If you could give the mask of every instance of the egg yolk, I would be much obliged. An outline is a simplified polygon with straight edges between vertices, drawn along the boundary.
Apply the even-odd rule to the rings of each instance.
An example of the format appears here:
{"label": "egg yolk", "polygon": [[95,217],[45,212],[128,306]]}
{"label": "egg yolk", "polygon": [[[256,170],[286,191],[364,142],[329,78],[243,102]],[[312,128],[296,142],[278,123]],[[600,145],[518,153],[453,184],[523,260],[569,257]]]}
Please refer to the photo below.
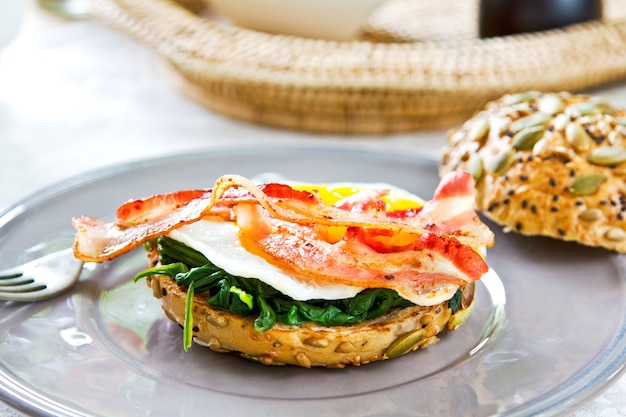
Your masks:
{"label": "egg yolk", "polygon": [[[364,190],[364,188],[354,185],[338,185],[300,184],[292,187],[296,189],[310,192],[318,195],[328,206],[332,205],[345,198]],[[416,196],[392,188],[388,194],[382,197],[386,204],[387,211],[397,211],[418,208],[424,205],[425,201]],[[318,227],[318,231],[323,235],[325,240],[332,243],[335,243],[342,239],[347,230],[345,227],[331,226]],[[393,236],[391,237],[379,237],[388,245],[394,244],[398,245],[403,243],[396,241],[403,238],[400,236]],[[415,239],[411,235],[410,240]]]}
{"label": "egg yolk", "polygon": [[[346,185],[330,185],[308,184],[301,184],[293,186],[293,189],[302,190],[317,194],[327,205],[332,205],[345,198],[362,191],[364,188],[358,186]],[[407,193],[403,193],[391,188],[390,193],[382,197],[387,205],[387,211],[397,211],[418,208],[424,205],[425,201],[416,196],[413,196]]]}

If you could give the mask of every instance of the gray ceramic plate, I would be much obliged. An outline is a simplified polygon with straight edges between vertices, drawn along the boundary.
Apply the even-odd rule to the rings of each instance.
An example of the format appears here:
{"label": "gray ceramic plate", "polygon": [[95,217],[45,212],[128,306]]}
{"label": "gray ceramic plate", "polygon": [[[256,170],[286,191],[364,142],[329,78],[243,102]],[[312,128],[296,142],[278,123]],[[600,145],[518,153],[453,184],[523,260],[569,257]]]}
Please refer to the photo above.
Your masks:
{"label": "gray ceramic plate", "polygon": [[[441,343],[394,360],[338,370],[264,366],[194,345],[186,354],[182,348],[182,331],[163,317],[159,305],[143,282],[132,283],[131,277],[146,264],[141,249],[105,265],[87,265],[78,285],[68,294],[47,302],[30,304],[0,303],[0,398],[14,408],[33,415],[141,416],[204,415],[237,416],[325,416],[502,415],[561,414],[572,410],[601,393],[623,372],[626,353],[626,294],[623,257],[610,252],[542,238],[531,238],[502,233],[494,225],[496,246],[488,252],[488,261],[497,274],[477,285],[477,305],[467,324],[442,338]],[[251,176],[272,171],[292,179],[315,182],[348,181],[392,183],[429,198],[438,180],[435,162],[395,153],[356,152],[344,148],[307,148],[228,149],[126,165],[68,181],[20,202],[0,214],[0,268],[70,245],[73,237],[70,218],[81,213],[110,219],[118,205],[130,198],[185,188],[209,188],[217,177],[228,172]]]}

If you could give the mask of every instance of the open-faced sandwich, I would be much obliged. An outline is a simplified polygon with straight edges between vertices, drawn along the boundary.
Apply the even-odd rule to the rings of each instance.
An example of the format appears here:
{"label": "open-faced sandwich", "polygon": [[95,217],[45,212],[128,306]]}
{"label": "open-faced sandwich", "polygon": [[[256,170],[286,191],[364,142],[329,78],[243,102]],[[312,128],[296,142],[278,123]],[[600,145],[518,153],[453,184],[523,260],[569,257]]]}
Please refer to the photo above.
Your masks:
{"label": "open-faced sandwich", "polygon": [[184,326],[184,346],[187,350],[192,340],[217,352],[234,352],[267,365],[293,364],[305,367],[358,365],[394,357],[437,342],[439,333],[454,330],[466,320],[473,308],[474,284],[489,270],[485,260],[486,248],[493,244],[493,234],[474,212],[474,184],[470,173],[454,172],[443,177],[431,201],[425,202],[409,192],[385,185],[290,185],[278,183],[256,184],[243,177],[230,175],[219,178],[212,189],[174,192],[131,201],[120,206],[114,223],[86,216],[72,219],[77,231],[74,248],[76,257],[89,262],[106,262],[142,245],[147,249],[150,266],[136,278],[145,277],[155,297],[161,299],[166,316]]}
{"label": "open-faced sandwich", "polygon": [[527,235],[541,235],[626,253],[626,111],[601,98],[588,95],[566,93],[545,93],[532,91],[507,95],[488,104],[458,129],[449,132],[448,141],[440,162],[440,174],[456,170],[472,171],[476,181],[476,208],[490,219],[512,231]]}

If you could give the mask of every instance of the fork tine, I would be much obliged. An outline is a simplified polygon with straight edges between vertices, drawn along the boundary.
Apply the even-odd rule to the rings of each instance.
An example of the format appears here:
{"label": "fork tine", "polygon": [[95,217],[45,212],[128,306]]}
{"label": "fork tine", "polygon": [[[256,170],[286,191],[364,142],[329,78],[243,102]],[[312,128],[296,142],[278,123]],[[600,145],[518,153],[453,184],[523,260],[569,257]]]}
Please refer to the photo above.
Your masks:
{"label": "fork tine", "polygon": [[10,272],[13,270],[5,270],[1,276],[0,274],[0,281],[19,277],[23,275],[22,272],[19,271],[15,272]]}
{"label": "fork tine", "polygon": [[34,280],[30,280],[25,282],[22,284],[3,287],[1,292],[10,293],[30,293],[48,288],[45,284],[36,282]]}
{"label": "fork tine", "polygon": [[20,275],[20,276],[15,277],[11,278],[0,278],[0,288],[26,284],[30,283],[34,281],[34,279],[25,277]]}
{"label": "fork tine", "polygon": [[44,300],[52,297],[49,294],[42,291],[30,292],[16,292],[18,293],[0,291],[0,300],[7,301],[23,301],[27,302]]}

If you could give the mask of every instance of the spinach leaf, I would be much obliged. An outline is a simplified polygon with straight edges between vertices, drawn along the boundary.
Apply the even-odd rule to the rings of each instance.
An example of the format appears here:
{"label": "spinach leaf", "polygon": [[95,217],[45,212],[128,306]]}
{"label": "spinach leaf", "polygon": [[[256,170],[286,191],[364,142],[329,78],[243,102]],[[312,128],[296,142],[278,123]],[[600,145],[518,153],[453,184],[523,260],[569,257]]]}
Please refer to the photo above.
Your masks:
{"label": "spinach leaf", "polygon": [[351,325],[382,316],[394,308],[404,308],[414,305],[400,296],[392,289],[365,289],[353,298],[337,300],[315,300],[301,301],[295,300],[281,293],[274,288],[257,279],[234,276],[211,263],[202,254],[171,238],[159,237],[156,242],[160,261],[163,265],[145,270],[137,275],[136,279],[156,274],[165,274],[174,279],[178,285],[188,287],[193,284],[195,294],[206,294],[207,303],[212,306],[222,308],[243,316],[256,315],[254,326],[259,333],[270,329],[278,322],[290,325],[297,325],[310,321],[316,322],[326,326]]}

